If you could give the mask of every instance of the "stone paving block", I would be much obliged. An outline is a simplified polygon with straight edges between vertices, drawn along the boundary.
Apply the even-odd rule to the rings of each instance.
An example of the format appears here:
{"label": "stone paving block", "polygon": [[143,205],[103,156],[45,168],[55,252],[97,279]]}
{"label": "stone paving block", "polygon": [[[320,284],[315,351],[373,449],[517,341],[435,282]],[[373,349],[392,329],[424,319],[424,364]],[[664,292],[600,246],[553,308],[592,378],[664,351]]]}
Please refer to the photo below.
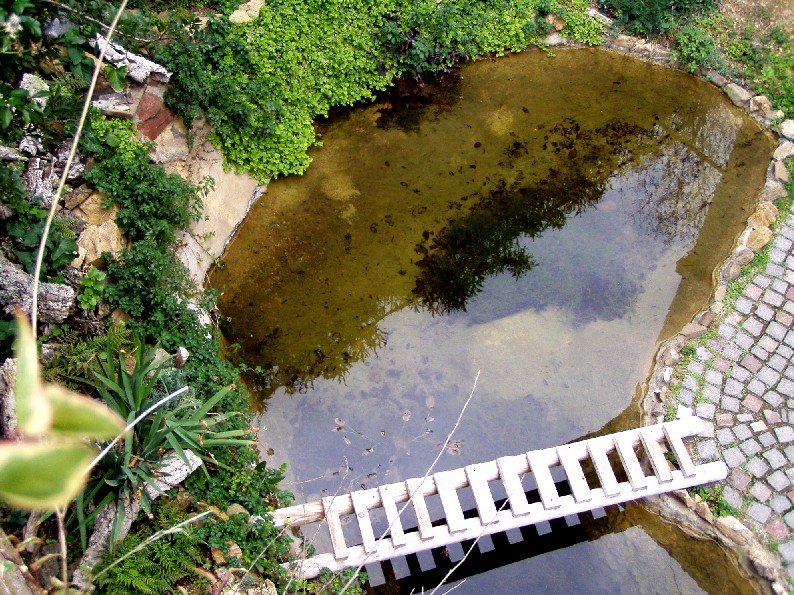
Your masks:
{"label": "stone paving block", "polygon": [[[711,402],[718,402],[720,398],[722,392],[719,387],[711,384],[704,385],[702,392],[702,396],[706,399]],[[733,397],[725,397],[728,398],[735,398]],[[738,408],[736,411],[738,412]]]}
{"label": "stone paving block", "polygon": [[794,382],[787,378],[781,380],[776,388],[777,392],[785,396],[790,398],[794,398]]}
{"label": "stone paving block", "polygon": [[[784,521],[789,528],[794,528],[794,511],[792,511],[783,516]],[[784,559],[785,558],[790,561],[794,560],[794,556],[790,559],[784,555]],[[781,551],[783,547],[781,544],[780,549]],[[783,555],[783,551],[779,552]]]}
{"label": "stone paving block", "polygon": [[770,354],[764,349],[758,345],[754,345],[750,351],[755,357],[763,361],[767,360]]}
{"label": "stone paving block", "polygon": [[783,540],[789,535],[789,531],[786,525],[779,519],[776,519],[766,525],[766,530],[769,535],[773,539],[778,542]]}
{"label": "stone paving block", "polygon": [[781,277],[784,275],[785,269],[781,266],[775,263],[768,262],[764,272],[771,277]]}
{"label": "stone paving block", "polygon": [[747,388],[748,392],[762,396],[763,399],[764,393],[768,387],[757,378],[752,378],[747,384]]}
{"label": "stone paving block", "polygon": [[773,473],[767,478],[768,483],[776,490],[780,492],[786,489],[791,485],[791,480],[782,470],[778,470]]}
{"label": "stone paving block", "polygon": [[750,475],[740,468],[733,468],[730,472],[727,480],[729,484],[738,490],[744,490],[750,483],[752,479]]}
{"label": "stone paving block", "polygon": [[765,432],[757,437],[760,442],[765,449],[770,447],[776,443],[776,438],[769,432]]}
{"label": "stone paving block", "polygon": [[763,402],[760,398],[755,395],[748,395],[742,402],[745,408],[756,413],[762,408]]}
{"label": "stone paving block", "polygon": [[789,463],[784,453],[777,449],[772,449],[763,453],[764,457],[770,465],[772,469],[778,469]]}
{"label": "stone paving block", "polygon": [[751,336],[756,337],[760,336],[764,329],[764,325],[762,321],[757,318],[751,316],[744,322],[743,327]]}
{"label": "stone paving block", "polygon": [[791,328],[792,324],[794,324],[794,316],[791,314],[782,310],[778,310],[776,313],[775,320],[779,323],[783,325],[788,328]]}
{"label": "stone paving block", "polygon": [[770,498],[772,494],[772,490],[762,482],[757,482],[750,488],[749,492],[751,496],[760,502],[766,502]]}
{"label": "stone paving block", "polygon": [[782,421],[780,414],[776,411],[770,410],[764,410],[764,415],[765,419],[768,424],[776,424]]}
{"label": "stone paving block", "polygon": [[694,401],[694,394],[692,390],[686,389],[682,389],[679,394],[678,400],[679,402],[688,406],[692,406]]}
{"label": "stone paving block", "polygon": [[762,298],[764,303],[774,307],[778,307],[783,304],[785,297],[781,294],[769,289],[766,290]]}
{"label": "stone paving block", "polygon": [[765,461],[758,457],[753,457],[746,462],[745,468],[750,474],[757,478],[763,477],[770,469],[768,465]]}
{"label": "stone paving block", "polygon": [[766,330],[766,334],[771,337],[777,341],[784,341],[789,331],[787,327],[775,320],[769,323]]}
{"label": "stone paving block", "polygon": [[768,322],[774,318],[775,310],[766,303],[762,303],[756,308],[755,315],[762,320]]}
{"label": "stone paving block", "polygon": [[702,345],[697,347],[696,352],[697,357],[702,361],[706,361],[712,358],[713,354],[709,349]]}
{"label": "stone paving block", "polygon": [[784,452],[788,459],[791,463],[794,463],[794,445],[792,445],[785,448]]}
{"label": "stone paving block", "polygon": [[762,420],[758,420],[750,423],[750,430],[755,433],[766,431],[767,427],[766,423]]}
{"label": "stone paving block", "polygon": [[741,510],[744,505],[744,501],[741,493],[732,487],[726,486],[723,490],[722,496],[725,501],[730,505],[737,510]]}
{"label": "stone paving block", "polygon": [[696,415],[703,419],[713,419],[716,411],[716,405],[712,403],[701,403],[696,406]]}
{"label": "stone paving block", "polygon": [[739,365],[747,369],[752,375],[758,372],[765,363],[752,354],[748,353],[749,354],[745,355],[739,363]]}
{"label": "stone paving block", "polygon": [[703,420],[702,424],[702,431],[696,436],[703,438],[714,438],[715,436],[714,423],[709,420]]}
{"label": "stone paving block", "polygon": [[747,424],[739,424],[733,428],[733,432],[739,440],[745,440],[752,437],[753,434],[750,428]]}
{"label": "stone paving block", "polygon": [[788,363],[786,359],[779,354],[775,352],[770,358],[767,365],[778,372],[782,373]]}
{"label": "stone paving block", "polygon": [[687,371],[697,375],[702,375],[705,370],[705,365],[703,362],[695,360],[691,360],[687,367]]}
{"label": "stone paving block", "polygon": [[731,412],[738,413],[740,409],[741,404],[738,398],[728,396],[724,396],[721,400],[720,405],[722,409]]}
{"label": "stone paving block", "polygon": [[727,426],[729,427],[734,425],[734,416],[727,412],[718,412],[715,419],[717,426],[722,427]]}
{"label": "stone paving block", "polygon": [[742,442],[739,446],[743,453],[749,457],[762,451],[762,445],[754,438],[750,438]]}
{"label": "stone paving block", "polygon": [[774,291],[783,295],[786,294],[790,286],[787,282],[781,279],[774,279],[770,285],[770,288]]}
{"label": "stone paving block", "polygon": [[770,279],[758,273],[754,278],[752,283],[748,284],[745,289],[745,294],[748,298],[756,301],[759,300],[763,292],[762,290],[770,285]]}
{"label": "stone paving block", "polygon": [[734,362],[738,361],[742,356],[742,349],[736,345],[729,343],[721,348],[720,353],[728,360]]}
{"label": "stone paving block", "polygon": [[790,360],[794,354],[794,350],[789,346],[781,344],[778,348],[777,351],[778,354],[785,359]]}
{"label": "stone paving block", "polygon": [[697,443],[697,448],[698,454],[702,460],[715,460],[718,456],[717,444],[715,440],[710,439],[708,440],[704,440]]}
{"label": "stone paving block", "polygon": [[778,264],[784,263],[787,255],[785,251],[773,244],[769,251],[769,260]]}
{"label": "stone paving block", "polygon": [[763,400],[765,401],[774,408],[778,408],[784,403],[785,399],[779,394],[775,391],[766,391],[762,396]]}
{"label": "stone paving block", "polygon": [[774,352],[777,348],[779,346],[779,342],[767,335],[761,337],[758,343],[758,345],[764,349],[769,352]]}
{"label": "stone paving block", "polygon": [[743,314],[750,314],[750,313],[755,305],[755,302],[746,297],[742,296],[737,299],[735,305],[735,309]]}
{"label": "stone paving block", "polygon": [[725,373],[730,369],[731,363],[723,358],[719,357],[713,361],[713,367],[720,372]]}
{"label": "stone paving block", "polygon": [[716,436],[717,440],[721,446],[724,446],[731,443],[736,440],[734,435],[730,428],[721,428],[716,431]]}
{"label": "stone paving block", "polygon": [[716,370],[711,369],[705,372],[705,379],[706,383],[720,387],[723,381],[723,374]]}
{"label": "stone paving block", "polygon": [[762,367],[757,374],[757,378],[769,387],[773,386],[779,381],[781,377],[780,373],[768,366]]}
{"label": "stone paving block", "polygon": [[736,332],[736,328],[732,325],[725,323],[721,323],[718,328],[718,336],[725,340],[729,340],[733,337]]}
{"label": "stone paving block", "polygon": [[737,380],[733,378],[729,378],[725,384],[724,391],[726,395],[738,397],[742,394],[744,387],[742,383]]}
{"label": "stone paving block", "polygon": [[747,515],[754,520],[762,524],[766,523],[770,516],[772,511],[770,507],[759,502],[754,502],[747,508]]}
{"label": "stone paving block", "polygon": [[794,429],[790,426],[783,426],[774,429],[775,434],[780,442],[786,443],[794,441]]}
{"label": "stone paving block", "polygon": [[[794,331],[788,331],[783,340],[787,345],[794,347]],[[774,323],[770,323],[770,327],[772,324]]]}
{"label": "stone paving block", "polygon": [[741,413],[736,415],[736,420],[741,423],[751,423],[754,419],[754,418],[753,414],[747,413]]}
{"label": "stone paving block", "polygon": [[783,306],[783,309],[785,312],[794,314],[794,302],[790,300],[786,300],[786,301]]}
{"label": "stone paving block", "polygon": [[791,508],[791,502],[786,496],[780,495],[776,495],[770,500],[769,504],[773,511],[779,514],[781,514]]}
{"label": "stone paving block", "polygon": [[694,391],[698,391],[700,387],[700,384],[697,379],[689,375],[684,378],[682,385],[685,388]]}
{"label": "stone paving block", "polygon": [[755,343],[755,339],[743,331],[739,331],[736,336],[733,340],[735,344],[741,350],[749,350]]}

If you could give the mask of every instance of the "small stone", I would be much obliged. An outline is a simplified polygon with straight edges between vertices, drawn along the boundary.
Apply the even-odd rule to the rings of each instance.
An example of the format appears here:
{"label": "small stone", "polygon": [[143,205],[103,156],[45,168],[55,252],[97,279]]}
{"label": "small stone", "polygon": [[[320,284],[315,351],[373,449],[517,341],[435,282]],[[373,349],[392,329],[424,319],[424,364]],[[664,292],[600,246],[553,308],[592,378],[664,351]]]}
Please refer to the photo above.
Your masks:
{"label": "small stone", "polygon": [[788,462],[784,454],[780,450],[774,449],[768,451],[763,454],[764,457],[770,465],[772,469],[778,469],[782,467],[788,463]]}
{"label": "small stone", "polygon": [[789,140],[794,141],[794,119],[788,119],[780,124],[779,128],[781,135]]}
{"label": "small stone", "polygon": [[751,478],[746,472],[738,468],[733,468],[730,472],[728,479],[728,483],[732,486],[738,490],[742,491],[750,484]]}
{"label": "small stone", "polygon": [[794,429],[790,426],[784,426],[773,429],[779,441],[785,443],[789,442],[794,441]]}
{"label": "small stone", "polygon": [[754,457],[747,462],[745,467],[748,472],[755,477],[759,478],[766,474],[769,470],[769,467],[765,461],[757,457]]}
{"label": "small stone", "polygon": [[722,88],[734,104],[740,107],[746,107],[749,103],[752,97],[751,93],[742,87],[735,83],[729,83]]}
{"label": "small stone", "polygon": [[770,507],[777,513],[780,514],[792,507],[791,506],[791,501],[786,497],[782,495],[778,495],[773,497],[769,503]]}
{"label": "small stone", "polygon": [[767,486],[761,482],[756,482],[751,488],[749,492],[755,499],[761,502],[766,502],[770,498],[772,494],[772,490]]}
{"label": "small stone", "polygon": [[723,451],[723,459],[730,469],[734,469],[738,468],[746,462],[746,457],[741,451],[738,447],[734,447]]}
{"label": "small stone", "polygon": [[783,471],[779,470],[769,476],[767,480],[772,487],[779,492],[786,489],[791,485],[791,481]]}
{"label": "small stone", "polygon": [[789,531],[785,524],[781,520],[777,519],[766,525],[766,529],[767,533],[776,541],[781,541],[785,539],[788,535]]}
{"label": "small stone", "polygon": [[[782,557],[788,562],[794,562],[794,541],[790,541],[779,545],[778,550]],[[790,527],[793,526],[787,522],[786,524]]]}
{"label": "small stone", "polygon": [[762,448],[758,441],[752,438],[746,440],[740,444],[740,448],[745,455],[751,456],[760,452]]}
{"label": "small stone", "polygon": [[780,161],[782,161],[794,155],[794,143],[790,141],[785,141],[779,145],[773,154],[773,159]]}
{"label": "small stone", "polygon": [[763,405],[763,401],[758,397],[751,394],[746,397],[742,403],[745,408],[756,413],[761,409]]}
{"label": "small stone", "polygon": [[775,411],[769,410],[765,410],[764,415],[767,423],[772,424],[780,423],[782,421],[779,413]]}
{"label": "small stone", "polygon": [[716,417],[716,422],[717,426],[721,427],[728,426],[732,426],[734,422],[733,415],[727,412],[719,412]]}

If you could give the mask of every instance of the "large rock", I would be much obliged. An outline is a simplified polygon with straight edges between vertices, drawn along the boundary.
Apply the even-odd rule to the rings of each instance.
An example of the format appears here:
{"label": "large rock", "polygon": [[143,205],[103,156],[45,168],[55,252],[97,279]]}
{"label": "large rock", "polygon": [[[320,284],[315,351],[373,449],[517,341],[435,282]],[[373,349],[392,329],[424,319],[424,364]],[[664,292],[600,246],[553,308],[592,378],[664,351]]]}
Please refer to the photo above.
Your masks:
{"label": "large rock", "polygon": [[118,69],[123,66],[128,67],[127,76],[139,83],[144,83],[149,77],[154,76],[161,80],[166,81],[170,79],[171,73],[160,65],[146,58],[131,53],[124,49],[121,45],[111,42],[108,44],[106,39],[102,35],[98,34],[88,43],[100,50],[106,46],[104,59]]}
{"label": "large rock", "polygon": [[151,156],[153,161],[161,164],[186,159],[189,154],[187,132],[185,127],[181,120],[177,118],[157,136],[156,146]]}
{"label": "large rock", "polygon": [[[0,304],[8,314],[13,314],[18,306],[29,315],[32,310],[32,295],[33,279],[31,275],[19,269],[0,254]],[[76,296],[74,289],[67,285],[54,283],[39,283],[37,307],[38,313],[38,320],[43,323],[50,323],[61,324],[71,313],[75,307]]]}
{"label": "large rock", "polygon": [[779,145],[773,154],[773,159],[780,161],[787,159],[792,156],[794,156],[794,142],[789,141],[785,141]]}
{"label": "large rock", "polygon": [[240,23],[247,22],[257,18],[262,7],[265,3],[265,0],[250,0],[240,5],[229,17],[229,20],[233,22]]}
{"label": "large rock", "polygon": [[751,93],[736,83],[730,83],[724,86],[723,89],[733,103],[740,107],[747,107],[752,97]]}
{"label": "large rock", "polygon": [[788,119],[780,124],[780,134],[789,140],[794,141],[794,120]]}
{"label": "large rock", "polygon": [[773,233],[768,227],[761,227],[763,228],[753,229],[749,235],[746,242],[747,247],[756,252],[759,251],[767,245],[772,238]]}
{"label": "large rock", "polygon": [[100,192],[93,192],[86,198],[84,198],[77,208],[73,212],[84,220],[90,226],[99,226],[106,222],[115,220],[115,215],[118,210],[116,205],[109,208],[103,207],[103,202],[107,199],[108,195]]}
{"label": "large rock", "polygon": [[155,140],[174,122],[175,114],[164,105],[161,92],[147,88],[142,97],[138,105],[135,115],[135,120],[139,131],[150,140]]}
{"label": "large rock", "polygon": [[116,253],[123,249],[127,248],[127,243],[123,233],[113,220],[108,220],[98,225],[88,226],[80,235],[77,241],[78,247],[78,257],[72,261],[72,266],[84,269],[102,264],[102,252]]}

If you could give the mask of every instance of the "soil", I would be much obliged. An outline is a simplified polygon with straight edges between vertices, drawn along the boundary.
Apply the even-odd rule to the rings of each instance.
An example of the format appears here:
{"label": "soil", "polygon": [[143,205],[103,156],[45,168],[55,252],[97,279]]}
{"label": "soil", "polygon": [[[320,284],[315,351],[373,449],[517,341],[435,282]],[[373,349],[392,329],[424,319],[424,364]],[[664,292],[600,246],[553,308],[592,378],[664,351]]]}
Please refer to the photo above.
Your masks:
{"label": "soil", "polygon": [[720,5],[720,13],[736,23],[736,29],[741,31],[750,24],[755,32],[754,37],[759,38],[767,33],[776,26],[782,26],[790,32],[794,32],[794,3],[790,0],[721,0]]}

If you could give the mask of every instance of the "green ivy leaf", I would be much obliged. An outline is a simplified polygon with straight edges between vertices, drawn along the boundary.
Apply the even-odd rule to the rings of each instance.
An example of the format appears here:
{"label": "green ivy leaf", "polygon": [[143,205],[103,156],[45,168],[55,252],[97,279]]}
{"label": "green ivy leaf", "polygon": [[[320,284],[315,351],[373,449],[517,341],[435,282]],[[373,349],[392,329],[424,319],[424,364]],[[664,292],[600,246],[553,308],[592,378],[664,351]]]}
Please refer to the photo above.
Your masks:
{"label": "green ivy leaf", "polygon": [[93,450],[86,445],[60,442],[44,443],[0,443],[0,497],[14,507],[30,510],[52,510],[58,507],[65,507],[83,488],[88,475],[86,469],[92,458]]}
{"label": "green ivy leaf", "polygon": [[126,65],[119,68],[115,68],[109,65],[105,66],[105,73],[109,83],[115,92],[122,92],[125,87],[128,68]]}

